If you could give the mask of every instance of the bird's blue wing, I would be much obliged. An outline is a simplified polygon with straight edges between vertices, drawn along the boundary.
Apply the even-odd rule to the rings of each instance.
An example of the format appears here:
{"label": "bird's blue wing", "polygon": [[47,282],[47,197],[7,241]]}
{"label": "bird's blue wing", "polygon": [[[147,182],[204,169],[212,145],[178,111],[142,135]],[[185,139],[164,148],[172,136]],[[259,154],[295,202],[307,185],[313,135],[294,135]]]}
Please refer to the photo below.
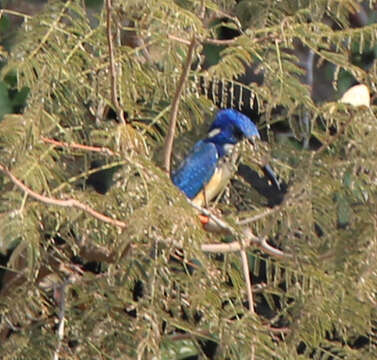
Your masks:
{"label": "bird's blue wing", "polygon": [[208,183],[215,171],[218,160],[218,153],[215,145],[211,142],[199,141],[195,145],[191,152],[175,172],[172,177],[173,183],[191,199],[195,197],[204,186]]}

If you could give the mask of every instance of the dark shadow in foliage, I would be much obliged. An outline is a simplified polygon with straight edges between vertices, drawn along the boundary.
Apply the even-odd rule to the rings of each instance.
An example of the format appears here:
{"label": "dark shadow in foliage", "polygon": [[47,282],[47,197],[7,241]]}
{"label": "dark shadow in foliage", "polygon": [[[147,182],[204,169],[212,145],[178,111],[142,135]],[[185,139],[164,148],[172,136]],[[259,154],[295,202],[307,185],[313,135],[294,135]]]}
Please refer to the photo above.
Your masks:
{"label": "dark shadow in foliage", "polygon": [[[218,344],[217,343],[210,340],[199,340],[198,342],[201,348],[201,349],[207,358],[207,359],[212,360],[216,359],[216,354],[218,346]],[[184,360],[196,360],[203,359],[198,355],[194,356],[192,356],[184,358]]]}
{"label": "dark shadow in foliage", "polygon": [[[113,177],[116,172],[122,167],[119,166],[114,166],[113,168],[100,170],[90,175],[87,180],[87,184],[93,187],[98,193],[103,194],[110,190],[111,187],[114,183]],[[105,163],[101,161],[96,160],[91,163],[91,169],[101,168]]]}
{"label": "dark shadow in foliage", "polygon": [[344,358],[343,354],[333,349],[340,346],[338,345],[344,346],[346,343],[345,339],[340,336],[335,329],[332,331],[326,331],[326,340],[330,343],[334,343],[334,348],[327,344],[321,345],[315,349],[310,348],[302,341],[297,345],[296,350],[297,354],[300,355],[306,354],[305,355],[312,359],[324,359],[329,360],[342,359]]}
{"label": "dark shadow in foliage", "polygon": [[[217,342],[206,339],[206,340],[197,339],[202,352],[205,354],[206,358],[212,360],[216,358],[216,353],[218,348],[218,344]],[[195,311],[192,317],[192,321],[196,324],[198,324],[202,318],[202,313],[198,311]],[[191,316],[187,314],[184,307],[181,307],[181,316],[182,320],[186,321],[190,321]],[[201,359],[203,358],[198,355],[194,355],[196,356],[190,356],[183,359],[185,360],[196,360]],[[181,332],[183,333],[185,332],[177,328],[177,332]]]}
{"label": "dark shadow in foliage", "polygon": [[3,282],[3,278],[6,271],[6,267],[11,255],[13,251],[13,249],[9,249],[5,254],[0,253],[0,291],[2,288]]}
{"label": "dark shadow in foliage", "polygon": [[[132,292],[133,301],[137,302],[138,300],[144,296],[144,285],[142,281],[140,280],[136,280],[134,283],[133,289]],[[136,318],[137,316],[137,312],[135,308],[131,310],[124,309],[124,311],[125,313],[133,318]]]}
{"label": "dark shadow in foliage", "polygon": [[17,88],[17,81],[16,72],[10,71],[0,82],[0,122],[4,116],[4,115],[12,113],[13,114],[18,114],[22,113],[26,105],[27,98],[31,89],[24,87],[19,90]]}
{"label": "dark shadow in foliage", "polygon": [[240,164],[238,168],[237,174],[240,176],[254,188],[258,193],[267,198],[268,202],[268,206],[272,207],[281,204],[284,198],[284,196],[287,190],[287,184],[283,182],[280,183],[280,190],[274,185],[269,183],[269,178],[265,176],[261,178],[256,171],[252,170],[248,165]]}

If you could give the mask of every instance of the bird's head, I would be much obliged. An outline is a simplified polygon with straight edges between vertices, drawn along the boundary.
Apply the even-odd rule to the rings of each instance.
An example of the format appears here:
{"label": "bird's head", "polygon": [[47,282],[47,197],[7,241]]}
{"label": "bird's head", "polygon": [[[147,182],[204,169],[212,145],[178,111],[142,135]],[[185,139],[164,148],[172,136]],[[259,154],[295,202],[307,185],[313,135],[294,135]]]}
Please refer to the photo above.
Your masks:
{"label": "bird's head", "polygon": [[[211,126],[206,140],[215,144],[217,148],[220,157],[230,154],[233,148],[236,144],[244,139],[246,139],[254,144],[256,139],[260,139],[260,134],[254,122],[245,115],[236,110],[230,109],[225,109],[218,112]],[[265,174],[276,187],[280,190],[280,185],[275,174],[269,164],[267,164],[261,167]]]}
{"label": "bird's head", "polygon": [[260,135],[256,126],[248,117],[236,110],[230,109],[225,109],[218,112],[209,130],[207,141],[211,141],[217,146],[220,157],[228,154],[233,146],[245,138],[254,143],[255,138],[260,139]]}

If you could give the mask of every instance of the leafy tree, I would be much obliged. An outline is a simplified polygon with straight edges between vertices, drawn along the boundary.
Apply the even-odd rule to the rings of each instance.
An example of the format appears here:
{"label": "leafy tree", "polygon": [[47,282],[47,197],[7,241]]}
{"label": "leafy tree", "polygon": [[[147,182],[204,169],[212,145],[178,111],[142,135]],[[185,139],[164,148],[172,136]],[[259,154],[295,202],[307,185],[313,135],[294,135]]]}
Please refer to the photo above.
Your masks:
{"label": "leafy tree", "polygon": [[[276,359],[370,359],[375,352],[376,286],[374,263],[377,256],[376,225],[376,122],[374,106],[357,107],[335,101],[355,81],[376,89],[374,54],[377,25],[373,23],[373,1],[364,9],[358,1],[306,0],[265,1],[153,0],[126,1],[106,0],[100,10],[85,7],[83,0],[50,1],[41,14],[26,19],[1,71],[3,82],[11,72],[22,95],[30,89],[24,113],[5,115],[0,122],[0,249],[4,257],[1,285],[0,357],[4,359],[183,358]],[[228,188],[212,206],[210,218],[220,226],[221,234],[205,231],[198,220],[198,212],[170,182],[170,140],[174,139],[173,165],[183,157],[195,141],[204,134],[217,107],[234,107],[254,116],[267,141],[254,150],[244,147],[239,171]],[[281,193],[273,192],[256,165],[268,159],[283,184]],[[367,53],[372,55],[369,64],[361,59]],[[370,22],[356,23],[364,14]]]}

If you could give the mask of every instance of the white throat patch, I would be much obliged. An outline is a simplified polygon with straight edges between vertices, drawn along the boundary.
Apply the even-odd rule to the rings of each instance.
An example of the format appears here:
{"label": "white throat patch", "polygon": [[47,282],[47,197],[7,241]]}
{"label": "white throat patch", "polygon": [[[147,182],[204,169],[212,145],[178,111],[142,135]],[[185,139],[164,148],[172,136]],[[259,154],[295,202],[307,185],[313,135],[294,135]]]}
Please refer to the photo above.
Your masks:
{"label": "white throat patch", "polygon": [[231,154],[235,146],[233,144],[227,143],[223,146],[225,152],[227,155]]}

